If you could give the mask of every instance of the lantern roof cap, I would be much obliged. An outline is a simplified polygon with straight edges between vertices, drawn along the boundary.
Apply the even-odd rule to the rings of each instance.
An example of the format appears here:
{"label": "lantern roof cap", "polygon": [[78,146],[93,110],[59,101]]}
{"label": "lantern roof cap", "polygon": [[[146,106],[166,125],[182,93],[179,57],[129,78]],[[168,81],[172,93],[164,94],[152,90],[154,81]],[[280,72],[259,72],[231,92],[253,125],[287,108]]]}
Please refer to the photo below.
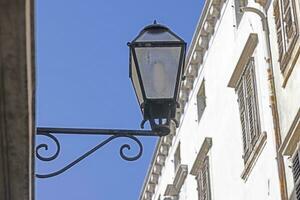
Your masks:
{"label": "lantern roof cap", "polygon": [[149,25],[145,26],[141,32],[146,31],[152,30],[156,30],[160,29],[162,30],[169,31],[169,28],[161,24],[158,24],[156,20],[154,20],[154,23]]}
{"label": "lantern roof cap", "polygon": [[130,45],[131,43],[140,42],[166,42],[164,41],[170,42],[174,42],[185,43],[183,40],[174,33],[167,27],[161,24],[157,24],[156,19],[153,24],[149,25],[144,27],[139,34],[132,42],[127,45]]}

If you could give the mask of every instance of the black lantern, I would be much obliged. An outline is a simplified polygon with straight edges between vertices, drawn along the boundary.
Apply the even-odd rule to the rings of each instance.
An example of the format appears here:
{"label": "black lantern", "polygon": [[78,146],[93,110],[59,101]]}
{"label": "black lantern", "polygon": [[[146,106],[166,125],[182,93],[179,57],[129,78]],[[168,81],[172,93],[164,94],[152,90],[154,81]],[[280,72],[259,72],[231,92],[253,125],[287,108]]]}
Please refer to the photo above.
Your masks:
{"label": "black lantern", "polygon": [[176,108],[179,104],[177,102],[181,77],[183,72],[183,68],[185,56],[186,43],[181,38],[176,35],[167,27],[154,22],[154,24],[145,27],[140,33],[132,42],[128,44],[130,49],[130,75],[135,91],[144,119],[141,125],[142,129],[145,122],[149,120],[152,130],[156,132],[160,135],[167,135],[170,131],[169,125],[171,120],[178,124],[175,119]]}

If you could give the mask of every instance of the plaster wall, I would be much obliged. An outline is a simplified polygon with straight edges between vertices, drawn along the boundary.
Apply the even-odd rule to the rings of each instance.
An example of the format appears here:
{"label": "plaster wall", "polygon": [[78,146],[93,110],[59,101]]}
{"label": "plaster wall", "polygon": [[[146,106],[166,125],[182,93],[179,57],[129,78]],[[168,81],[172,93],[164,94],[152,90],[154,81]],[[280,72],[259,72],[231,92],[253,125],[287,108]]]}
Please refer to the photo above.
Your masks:
{"label": "plaster wall", "polygon": [[[181,148],[181,164],[188,164],[188,172],[189,174],[205,137],[212,137],[212,146],[209,152],[211,189],[212,195],[212,199],[249,200],[253,200],[280,199],[279,185],[276,160],[273,125],[272,124],[272,116],[269,104],[269,98],[267,74],[266,49],[262,27],[260,19],[256,15],[249,13],[245,13],[238,28],[236,27],[235,22],[234,4],[232,0],[228,0],[223,7],[220,19],[215,26],[215,32],[211,39],[202,64],[199,69],[198,75],[194,82],[194,86],[191,92],[178,128],[160,177],[159,181],[152,199],[157,200],[159,196],[163,197],[167,184],[172,184],[175,174],[174,163],[174,154],[179,143]],[[261,132],[265,132],[267,136],[266,142],[255,162],[246,179],[242,179],[241,175],[244,169],[242,136],[237,99],[234,89],[227,86],[243,49],[246,41],[250,33],[255,33],[258,37],[258,44],[254,51],[253,55],[255,59],[255,71],[256,75]],[[197,184],[194,175],[188,174],[182,187],[179,197],[180,200],[197,199]],[[205,81],[206,106],[204,113],[200,121],[198,121],[197,110],[197,93],[203,80]],[[255,3],[250,1],[250,5]]]}
{"label": "plaster wall", "polygon": [[[300,60],[299,56],[300,50],[300,40],[298,40],[296,44],[292,55],[291,56],[290,61],[294,63],[289,76],[286,76],[281,72],[280,67],[278,51],[276,30],[274,18],[273,13],[273,8],[272,3],[268,11],[268,15],[270,31],[270,40],[273,59],[274,71],[274,76],[276,92],[278,112],[279,116],[279,123],[281,132],[281,136],[282,144],[280,148],[280,152],[284,155],[285,164],[285,168],[287,187],[288,196],[291,197],[294,189],[294,183],[291,166],[292,166],[291,156],[295,152],[297,145],[291,145],[291,143],[297,144],[299,142],[300,134],[300,129],[299,125],[300,121],[299,115],[300,109]],[[300,8],[299,4],[295,4],[295,8],[298,13],[298,21],[299,19]],[[295,125],[299,124],[298,125],[298,130],[293,130]],[[298,22],[298,30],[300,28],[299,21]]]}

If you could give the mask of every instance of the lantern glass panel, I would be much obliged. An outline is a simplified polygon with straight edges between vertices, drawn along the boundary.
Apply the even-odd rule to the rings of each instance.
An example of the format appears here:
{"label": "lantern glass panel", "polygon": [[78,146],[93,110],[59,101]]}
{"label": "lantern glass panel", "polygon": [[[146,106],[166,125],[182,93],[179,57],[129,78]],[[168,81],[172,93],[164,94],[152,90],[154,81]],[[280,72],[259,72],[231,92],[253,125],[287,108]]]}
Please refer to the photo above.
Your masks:
{"label": "lantern glass panel", "polygon": [[182,48],[180,47],[139,47],[135,48],[135,51],[141,75],[146,96],[149,99],[169,99],[174,98],[175,93],[176,81],[178,73],[181,51]]}
{"label": "lantern glass panel", "polygon": [[159,41],[172,41],[172,42],[176,41],[180,41],[179,39],[169,32],[168,32],[163,29],[159,29],[157,30],[147,31],[140,35],[138,39],[134,42],[140,42]]}
{"label": "lantern glass panel", "polygon": [[140,105],[144,102],[142,92],[140,83],[138,77],[136,66],[132,55],[130,56],[131,62],[131,77],[135,91],[137,97]]}

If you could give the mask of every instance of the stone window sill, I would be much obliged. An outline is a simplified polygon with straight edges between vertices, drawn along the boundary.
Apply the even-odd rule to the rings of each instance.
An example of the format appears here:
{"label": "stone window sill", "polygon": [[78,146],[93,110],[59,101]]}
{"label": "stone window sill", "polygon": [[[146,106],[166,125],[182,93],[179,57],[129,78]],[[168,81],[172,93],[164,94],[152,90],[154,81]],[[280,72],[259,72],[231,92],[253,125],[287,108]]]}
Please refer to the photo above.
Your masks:
{"label": "stone window sill", "polygon": [[252,56],[255,49],[258,43],[258,35],[255,33],[250,33],[247,38],[243,38],[243,43],[244,45],[239,46],[237,50],[236,50],[238,57],[237,55],[234,59],[235,67],[228,84],[228,87],[235,88],[236,88],[241,76],[250,57]]}
{"label": "stone window sill", "polygon": [[175,177],[172,184],[168,184],[164,194],[166,196],[178,196],[182,186],[183,185],[186,178],[187,177],[188,167],[187,165],[180,164],[176,172]]}
{"label": "stone window sill", "polygon": [[297,147],[297,145],[300,140],[300,109],[299,109],[288,131],[285,135],[284,139],[279,150],[280,153],[285,156],[292,156]]}
{"label": "stone window sill", "polygon": [[266,132],[262,132],[257,141],[250,155],[245,164],[245,167],[241,175],[241,178],[246,181],[250,174],[250,173],[254,167],[254,166],[266,143],[267,136]]}

